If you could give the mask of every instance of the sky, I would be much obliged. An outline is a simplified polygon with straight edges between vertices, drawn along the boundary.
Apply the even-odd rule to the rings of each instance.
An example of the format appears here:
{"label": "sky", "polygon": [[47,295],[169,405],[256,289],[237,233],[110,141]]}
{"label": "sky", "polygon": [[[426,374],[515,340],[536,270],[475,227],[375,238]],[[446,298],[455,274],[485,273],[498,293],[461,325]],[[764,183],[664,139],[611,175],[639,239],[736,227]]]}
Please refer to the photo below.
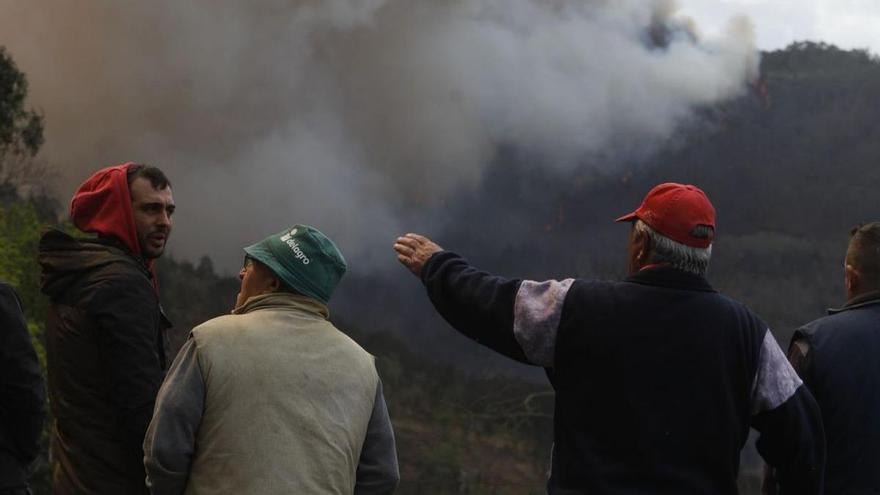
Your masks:
{"label": "sky", "polygon": [[755,27],[757,46],[763,50],[772,50],[782,48],[795,41],[807,40],[822,41],[848,49],[868,49],[875,54],[880,54],[880,1],[874,0],[680,0],[679,4],[683,13],[693,17],[706,32],[713,32],[721,28],[732,15],[745,15],[751,19]]}
{"label": "sky", "polygon": [[[179,214],[169,247],[174,256],[195,260],[207,253],[222,270],[234,270],[240,260],[240,247],[298,222],[316,225],[338,242],[359,268],[393,264],[388,247],[400,232],[434,227],[419,223],[419,212],[438,207],[455,192],[476,188],[500,145],[513,144],[544,157],[540,165],[567,171],[590,153],[647,153],[674,135],[676,127],[693,115],[692,109],[740,96],[757,73],[758,49],[775,50],[797,40],[825,41],[845,48],[868,47],[880,54],[880,1],[626,0],[263,0],[124,1],[0,0],[0,44],[7,48],[30,82],[29,102],[46,116],[46,142],[39,156],[61,171],[55,188],[62,205],[81,181],[98,168],[132,160],[160,165],[173,181]],[[669,46],[659,51],[645,35],[652,21],[670,28]]]}

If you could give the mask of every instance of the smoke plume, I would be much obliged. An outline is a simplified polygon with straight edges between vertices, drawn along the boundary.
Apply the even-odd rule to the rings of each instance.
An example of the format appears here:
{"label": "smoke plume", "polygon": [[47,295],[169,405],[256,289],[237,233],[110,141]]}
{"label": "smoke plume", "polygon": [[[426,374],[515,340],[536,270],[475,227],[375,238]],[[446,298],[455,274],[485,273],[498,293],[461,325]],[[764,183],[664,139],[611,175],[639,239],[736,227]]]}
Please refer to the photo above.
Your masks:
{"label": "smoke plume", "polygon": [[738,96],[757,72],[758,57],[749,21],[734,18],[722,38],[702,39],[696,22],[686,19],[669,0],[314,0],[99,2],[0,2],[0,38],[31,82],[30,103],[44,112],[47,128],[43,157],[62,171],[57,192],[64,202],[81,180],[100,167],[131,160],[156,164],[171,176],[179,213],[171,245],[173,254],[193,258],[207,253],[228,271],[239,261],[240,247],[296,222],[313,224],[338,241],[355,270],[392,259],[388,246],[420,213],[440,206],[458,191],[478,189],[487,165],[497,159],[499,147],[512,146],[542,157],[538,165],[562,173],[576,168],[583,157],[598,153],[649,153],[692,117],[694,109]]}

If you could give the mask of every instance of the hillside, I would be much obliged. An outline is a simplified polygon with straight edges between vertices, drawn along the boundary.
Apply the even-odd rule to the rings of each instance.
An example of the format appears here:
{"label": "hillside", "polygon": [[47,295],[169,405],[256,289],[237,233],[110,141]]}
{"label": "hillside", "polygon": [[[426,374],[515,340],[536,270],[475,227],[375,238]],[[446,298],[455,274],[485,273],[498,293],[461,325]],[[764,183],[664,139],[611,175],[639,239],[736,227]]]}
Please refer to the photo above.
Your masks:
{"label": "hillside", "polygon": [[[645,159],[623,161],[612,156],[590,157],[576,170],[559,172],[523,150],[503,149],[477,190],[465,191],[429,212],[447,227],[439,232],[425,232],[446,248],[461,252],[482,268],[507,275],[540,279],[571,277],[618,278],[624,276],[626,227],[612,223],[614,218],[633,209],[653,185],[667,180],[697,184],[707,192],[718,210],[718,230],[709,277],[716,287],[753,307],[765,318],[783,345],[797,326],[822,314],[825,308],[843,302],[841,262],[852,225],[880,218],[876,189],[880,181],[880,108],[875,104],[880,94],[880,61],[860,51],[844,51],[823,44],[803,43],[763,55],[762,71],[766,97],[755,91],[720,108],[706,109],[664,150]],[[340,307],[376,328],[387,316],[387,301],[408,301],[388,326],[404,328],[398,333],[416,348],[453,349],[448,356],[458,361],[505,366],[480,351],[466,350],[472,360],[460,355],[462,345],[428,309],[422,298],[410,295],[418,283],[402,273],[391,273],[385,281],[373,276],[349,280],[340,296]]]}

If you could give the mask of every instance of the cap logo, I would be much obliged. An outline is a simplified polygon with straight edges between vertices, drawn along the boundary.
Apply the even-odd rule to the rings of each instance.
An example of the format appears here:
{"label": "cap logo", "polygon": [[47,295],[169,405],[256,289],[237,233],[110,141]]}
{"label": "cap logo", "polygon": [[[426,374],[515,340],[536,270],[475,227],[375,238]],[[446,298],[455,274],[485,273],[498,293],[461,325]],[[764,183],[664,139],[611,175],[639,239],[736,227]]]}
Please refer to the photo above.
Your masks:
{"label": "cap logo", "polygon": [[293,252],[296,259],[301,261],[304,265],[308,265],[310,262],[310,260],[301,249],[298,242],[292,237],[297,233],[297,229],[292,229],[291,231],[284,235],[280,237],[280,240],[288,245]]}

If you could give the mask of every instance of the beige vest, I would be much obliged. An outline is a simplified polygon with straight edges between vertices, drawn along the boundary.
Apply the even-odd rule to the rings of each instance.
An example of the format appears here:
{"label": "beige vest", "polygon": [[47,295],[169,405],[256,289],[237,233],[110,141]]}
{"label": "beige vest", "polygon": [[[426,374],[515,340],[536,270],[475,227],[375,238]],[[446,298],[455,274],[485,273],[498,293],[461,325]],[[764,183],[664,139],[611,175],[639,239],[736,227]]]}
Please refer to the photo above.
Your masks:
{"label": "beige vest", "polygon": [[313,299],[286,293],[274,293],[252,298],[234,314],[210,320],[192,331],[206,388],[205,410],[197,435],[196,450],[186,491],[189,495],[218,494],[353,494],[357,465],[374,402],[378,379],[372,356],[327,321],[327,308]]}

